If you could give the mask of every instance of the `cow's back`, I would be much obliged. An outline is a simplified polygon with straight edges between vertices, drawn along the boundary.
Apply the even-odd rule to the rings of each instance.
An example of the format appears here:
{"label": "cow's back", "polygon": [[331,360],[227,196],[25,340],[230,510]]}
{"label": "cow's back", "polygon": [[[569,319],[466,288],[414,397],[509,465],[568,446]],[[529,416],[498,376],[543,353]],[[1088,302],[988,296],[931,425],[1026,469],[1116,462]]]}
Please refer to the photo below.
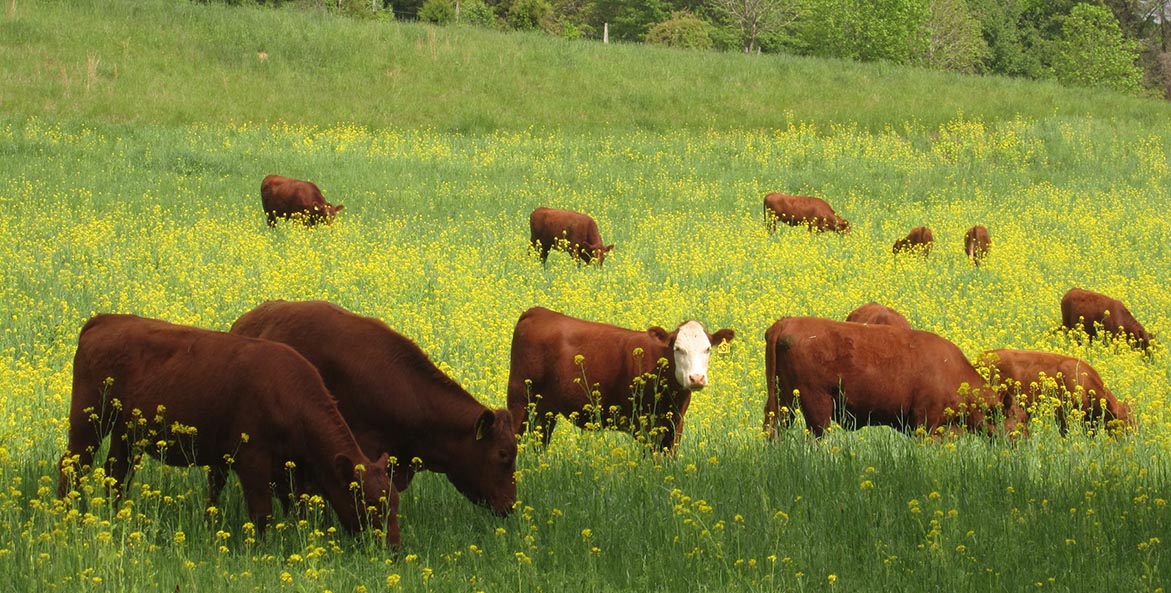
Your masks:
{"label": "cow's back", "polygon": [[907,329],[912,329],[911,323],[900,313],[894,309],[876,302],[871,301],[855,309],[848,314],[846,321],[857,323],[887,325]]}

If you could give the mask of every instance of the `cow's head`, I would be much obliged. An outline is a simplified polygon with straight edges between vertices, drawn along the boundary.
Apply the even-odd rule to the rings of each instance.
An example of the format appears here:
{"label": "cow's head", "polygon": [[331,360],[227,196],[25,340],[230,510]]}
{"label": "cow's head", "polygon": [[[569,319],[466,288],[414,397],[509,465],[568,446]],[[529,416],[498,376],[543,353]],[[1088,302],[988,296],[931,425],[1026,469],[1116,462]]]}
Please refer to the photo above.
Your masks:
{"label": "cow's head", "polygon": [[834,222],[833,230],[841,234],[849,234],[850,230],[850,223],[845,219],[837,216]]}
{"label": "cow's head", "polygon": [[607,246],[587,246],[584,252],[585,256],[585,260],[587,264],[592,260],[596,260],[599,266],[601,266],[608,252],[613,249],[614,245],[612,244]]}
{"label": "cow's head", "polygon": [[458,465],[444,468],[431,468],[444,471],[450,482],[468,499],[489,508],[498,515],[505,516],[511,513],[516,500],[515,468],[517,455],[517,438],[513,426],[512,414],[507,410],[484,410],[475,423],[456,445],[462,450],[452,457]]}
{"label": "cow's head", "polygon": [[671,353],[670,364],[674,370],[673,376],[678,385],[687,390],[694,391],[701,389],[708,384],[708,366],[712,347],[733,339],[735,332],[730,329],[722,329],[713,334],[708,333],[700,322],[692,320],[685,322],[669,333],[661,327],[652,327],[647,330],[649,335],[665,344]]}
{"label": "cow's head", "polygon": [[[357,522],[346,526],[355,529],[365,526],[383,526],[385,530],[385,538],[388,545],[396,547],[400,544],[400,532],[397,517],[399,501],[399,494],[389,477],[388,466],[388,456],[385,452],[378,459],[373,461],[363,458],[354,460],[341,453],[335,458],[336,470],[342,476],[347,476],[352,486],[360,489],[360,502],[365,505],[365,509],[355,509]],[[348,518],[339,513],[344,523],[349,523]]]}

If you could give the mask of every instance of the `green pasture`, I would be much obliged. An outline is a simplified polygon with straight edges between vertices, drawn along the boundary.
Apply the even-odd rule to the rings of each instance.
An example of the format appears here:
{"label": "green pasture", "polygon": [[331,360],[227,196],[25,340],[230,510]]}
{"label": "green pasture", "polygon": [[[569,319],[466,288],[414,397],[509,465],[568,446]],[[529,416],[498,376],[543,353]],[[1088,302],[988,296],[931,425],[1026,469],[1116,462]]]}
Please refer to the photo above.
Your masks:
{"label": "green pasture", "polygon": [[[1075,285],[1120,297],[1157,338],[1167,335],[1171,260],[1171,127],[1165,104],[1024,83],[774,57],[683,53],[408,24],[351,22],[313,14],[179,2],[43,2],[16,2],[14,13],[0,18],[0,397],[0,591],[1079,591],[1165,591],[1171,559],[1169,357],[1159,338],[1149,357],[1121,345],[1079,344],[1055,333],[1061,294]],[[217,508],[208,508],[201,469],[169,468],[147,458],[121,502],[107,500],[97,475],[65,502],[55,496],[78,330],[96,312],[132,313],[221,330],[264,299],[326,299],[386,322],[418,343],[442,368],[487,405],[504,405],[511,329],[522,311],[538,304],[579,317],[636,328],[699,319],[711,329],[734,328],[737,338],[712,358],[709,386],[694,398],[677,456],[651,455],[621,432],[584,433],[562,422],[546,452],[524,441],[518,463],[519,508],[504,519],[466,502],[442,477],[423,473],[401,497],[402,551],[385,550],[373,537],[338,532],[328,509],[309,503],[295,516],[278,515],[263,538],[252,533],[234,480]],[[898,308],[914,325],[953,340],[969,357],[1000,346],[1057,351],[1087,359],[1137,415],[1137,431],[1111,439],[1079,428],[1063,439],[1046,417],[1035,417],[1027,438],[921,439],[878,427],[808,438],[800,423],[771,443],[763,439],[763,331],[782,315],[839,317],[870,299]],[[556,252],[545,267],[527,247],[527,214],[539,204],[589,212],[614,248],[603,267],[580,267]],[[312,180],[345,209],[331,227],[265,226],[259,182],[269,172]],[[761,221],[761,202],[769,190],[822,196],[853,224],[846,237],[783,227],[770,237]],[[918,224],[932,227],[937,242],[929,258],[893,256],[890,244]],[[994,250],[979,269],[962,257],[962,233],[975,223],[990,228]],[[442,76],[427,69],[444,51],[462,55],[465,65]],[[488,75],[501,45],[516,53],[512,75]],[[469,92],[437,94],[428,75]],[[318,95],[283,93],[299,81],[313,85]],[[101,58],[88,90],[86,64],[90,53]],[[492,102],[493,84],[519,95]],[[322,43],[296,54],[294,37]],[[575,84],[611,78],[631,86]],[[375,67],[351,57],[359,45]],[[760,87],[759,101],[736,91]],[[271,57],[256,64],[258,43]]]}

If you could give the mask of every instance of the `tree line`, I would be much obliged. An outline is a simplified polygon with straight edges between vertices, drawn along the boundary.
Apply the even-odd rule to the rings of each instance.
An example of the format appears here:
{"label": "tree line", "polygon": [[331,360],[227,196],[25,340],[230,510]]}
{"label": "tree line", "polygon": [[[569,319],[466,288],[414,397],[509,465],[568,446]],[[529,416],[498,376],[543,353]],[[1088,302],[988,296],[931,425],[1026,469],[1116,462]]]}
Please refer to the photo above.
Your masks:
{"label": "tree line", "polygon": [[865,61],[882,61],[971,74],[997,74],[1034,79],[1048,79],[1075,86],[1104,87],[1128,94],[1171,97],[1171,0],[225,0],[230,3],[292,4],[372,18],[418,20],[442,25],[461,24],[508,30],[538,30],[569,39],[604,39],[615,42],[646,43],[693,49],[786,54]]}

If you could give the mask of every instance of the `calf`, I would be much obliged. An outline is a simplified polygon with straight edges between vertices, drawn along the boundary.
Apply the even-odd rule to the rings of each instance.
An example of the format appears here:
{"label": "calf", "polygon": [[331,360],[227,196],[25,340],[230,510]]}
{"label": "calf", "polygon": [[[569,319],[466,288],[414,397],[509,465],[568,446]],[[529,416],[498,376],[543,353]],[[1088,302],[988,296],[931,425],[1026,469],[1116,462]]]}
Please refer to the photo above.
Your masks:
{"label": "calf", "polygon": [[924,256],[928,255],[933,245],[934,240],[932,231],[928,228],[923,226],[913,227],[906,237],[896,240],[893,245],[892,249],[892,253],[911,252],[916,251]]}
{"label": "calf", "polygon": [[64,498],[90,466],[101,441],[110,434],[110,446],[105,465],[107,476],[114,479],[115,496],[125,487],[143,449],[167,464],[209,466],[210,500],[217,500],[229,470],[237,473],[251,520],[261,534],[272,511],[272,484],[285,482],[286,462],[293,462],[297,472],[317,484],[345,527],[355,531],[366,525],[378,525],[385,506],[386,543],[399,544],[397,516],[398,495],[388,478],[385,456],[373,462],[363,454],[316,370],[301,356],[285,345],[128,315],[98,315],[83,327],[75,356],[68,445],[60,464],[58,495]]}
{"label": "calf", "polygon": [[435,366],[416,344],[378,319],[360,316],[325,301],[301,302],[267,301],[240,317],[230,329],[231,333],[281,342],[294,348],[317,368],[364,452],[369,456],[388,453],[397,459],[393,474],[398,490],[406,489],[418,467],[441,473],[469,500],[486,506],[502,516],[511,512],[516,499],[515,470],[517,447],[511,414],[506,409],[492,410],[479,403],[473,396]]}
{"label": "calf", "polygon": [[831,230],[844,234],[849,232],[850,228],[849,222],[836,214],[834,210],[825,200],[814,197],[789,195],[778,193],[768,193],[764,199],[764,216],[766,225],[770,233],[775,232],[777,221],[793,226],[806,225],[810,231],[821,232]]}
{"label": "calf", "polygon": [[606,255],[615,245],[604,246],[595,220],[587,215],[570,211],[539,207],[530,214],[530,242],[533,248],[539,251],[542,263],[546,262],[548,254],[551,249],[565,250],[575,258],[587,264],[596,259],[600,267],[603,263]]}
{"label": "calf", "polygon": [[1010,395],[1019,395],[1018,404],[1027,412],[1031,411],[1046,387],[1046,378],[1052,380],[1062,404],[1055,409],[1061,434],[1067,434],[1066,409],[1077,409],[1084,413],[1084,420],[1088,423],[1133,427],[1133,421],[1129,407],[1118,400],[1106,386],[1097,371],[1086,362],[1074,357],[1053,353],[1005,349],[986,351],[980,361],[990,369],[990,381],[1003,384]]}
{"label": "calf", "polygon": [[965,234],[964,241],[965,254],[977,267],[990,251],[991,241],[987,228],[981,225],[972,226]]}
{"label": "calf", "polygon": [[1103,294],[1078,288],[1071,288],[1061,299],[1062,326],[1067,329],[1081,327],[1091,340],[1098,335],[1098,326],[1111,335],[1134,341],[1145,350],[1149,348],[1152,337],[1142,326],[1121,301]]}
{"label": "calf", "polygon": [[872,301],[857,308],[847,315],[846,322],[886,325],[903,329],[912,329],[911,325],[907,319],[896,310],[876,302]]}
{"label": "calf", "polygon": [[262,205],[267,217],[267,223],[270,227],[275,226],[277,218],[285,218],[302,217],[305,224],[311,226],[319,222],[332,223],[336,214],[344,208],[342,204],[332,205],[325,200],[322,193],[314,183],[275,175],[268,175],[262,180],[261,189]]}
{"label": "calf", "polygon": [[782,318],[766,331],[766,386],[768,397],[764,411],[764,430],[769,438],[775,438],[777,427],[789,427],[797,396],[808,429],[819,438],[834,420],[849,428],[871,425],[888,425],[905,432],[920,426],[930,434],[950,425],[994,433],[998,412],[1007,415],[1006,429],[1013,430],[1020,419],[1020,410],[1010,409],[999,397],[954,344],[932,333],[880,325],[866,325],[809,317]]}
{"label": "calf", "polygon": [[559,415],[565,416],[581,428],[611,427],[630,430],[645,437],[652,448],[674,451],[679,442],[691,395],[708,384],[707,369],[712,346],[734,338],[734,330],[722,329],[710,335],[698,321],[686,321],[669,333],[659,326],[639,331],[574,318],[538,306],[523,313],[516,324],[512,341],[507,404],[513,415],[514,429],[520,435],[528,428],[536,429],[547,446]]}

